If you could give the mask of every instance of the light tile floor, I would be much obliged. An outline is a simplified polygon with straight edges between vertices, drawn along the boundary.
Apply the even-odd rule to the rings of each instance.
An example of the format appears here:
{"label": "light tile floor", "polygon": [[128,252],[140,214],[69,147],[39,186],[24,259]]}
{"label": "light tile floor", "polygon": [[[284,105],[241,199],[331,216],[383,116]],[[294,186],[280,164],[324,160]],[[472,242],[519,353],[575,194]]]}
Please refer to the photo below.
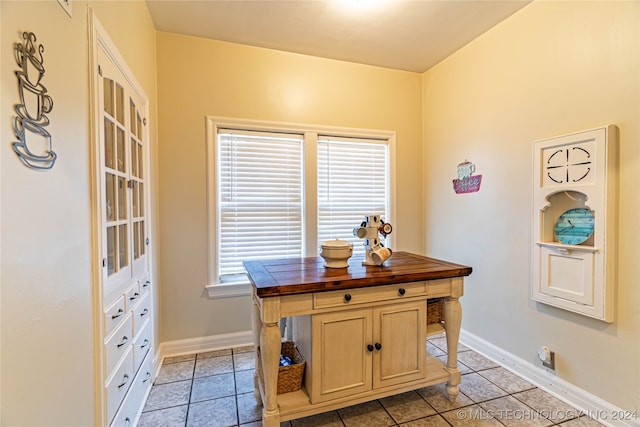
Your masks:
{"label": "light tile floor", "polygon": [[[596,421],[581,415],[580,411],[568,405],[461,344],[458,353],[459,367],[463,375],[458,398],[453,405],[447,400],[444,384],[429,387],[309,417],[282,423],[283,427],[331,426],[342,427],[369,426],[434,427],[541,427],[560,424],[564,427],[584,427],[601,426]],[[254,359],[251,347],[239,348],[175,357],[165,359],[147,400],[138,427],[194,427],[261,426],[261,406],[257,404],[253,394]],[[431,337],[426,344],[430,354],[446,360],[446,341],[443,335]]]}

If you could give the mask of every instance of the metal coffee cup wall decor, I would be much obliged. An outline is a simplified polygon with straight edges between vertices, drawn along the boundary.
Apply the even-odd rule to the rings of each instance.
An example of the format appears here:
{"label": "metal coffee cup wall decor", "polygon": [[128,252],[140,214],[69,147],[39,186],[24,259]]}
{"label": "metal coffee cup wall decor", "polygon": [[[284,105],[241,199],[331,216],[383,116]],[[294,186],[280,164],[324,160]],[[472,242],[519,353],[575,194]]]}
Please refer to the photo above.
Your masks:
{"label": "metal coffee cup wall decor", "polygon": [[45,71],[43,64],[43,56],[44,48],[41,44],[36,46],[36,35],[31,32],[23,32],[24,43],[17,43],[15,47],[15,58],[21,69],[16,71],[20,99],[20,103],[14,107],[17,114],[13,123],[14,132],[19,141],[12,144],[14,150],[24,164],[28,167],[35,169],[51,169],[55,163],[57,157],[56,153],[52,150],[51,135],[45,128],[49,123],[49,118],[45,115],[53,109],[53,101],[42,82]]}
{"label": "metal coffee cup wall decor", "polygon": [[482,175],[472,175],[475,171],[475,165],[467,160],[457,165],[457,174],[458,178],[453,180],[453,188],[456,194],[470,193],[479,191],[482,179]]}

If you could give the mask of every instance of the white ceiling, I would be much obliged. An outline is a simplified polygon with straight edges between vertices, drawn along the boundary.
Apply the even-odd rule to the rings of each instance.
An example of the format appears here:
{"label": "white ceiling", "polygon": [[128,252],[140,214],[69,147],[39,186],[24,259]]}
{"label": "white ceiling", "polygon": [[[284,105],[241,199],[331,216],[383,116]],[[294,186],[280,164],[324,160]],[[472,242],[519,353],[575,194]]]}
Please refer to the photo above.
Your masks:
{"label": "white ceiling", "polygon": [[500,0],[285,0],[145,0],[157,30],[316,56],[415,72],[425,71],[526,5],[531,1]]}

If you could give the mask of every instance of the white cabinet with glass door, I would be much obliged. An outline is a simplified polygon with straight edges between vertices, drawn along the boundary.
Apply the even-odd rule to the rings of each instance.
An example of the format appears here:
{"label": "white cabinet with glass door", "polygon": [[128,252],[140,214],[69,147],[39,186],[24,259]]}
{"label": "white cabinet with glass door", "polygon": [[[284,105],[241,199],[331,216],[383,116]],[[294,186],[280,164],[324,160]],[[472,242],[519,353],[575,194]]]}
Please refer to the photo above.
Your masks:
{"label": "white cabinet with glass door", "polygon": [[132,278],[148,270],[147,251],[146,247],[149,242],[146,231],[145,210],[145,157],[146,119],[143,118],[142,103],[133,93],[127,91],[126,96],[124,85],[108,76],[110,63],[103,60],[100,66],[103,76],[103,129],[104,153],[101,171],[104,179],[103,250],[107,257],[103,258],[105,298],[108,299],[110,293],[116,293]]}
{"label": "white cabinet with glass door", "polygon": [[149,135],[147,123],[148,99],[98,22],[94,18],[96,59],[93,77],[96,130],[95,172],[97,200],[98,251],[101,268],[100,317],[102,337],[101,367],[102,389],[102,425],[134,424],[151,385],[153,373],[153,288],[150,274],[149,247],[148,145]]}

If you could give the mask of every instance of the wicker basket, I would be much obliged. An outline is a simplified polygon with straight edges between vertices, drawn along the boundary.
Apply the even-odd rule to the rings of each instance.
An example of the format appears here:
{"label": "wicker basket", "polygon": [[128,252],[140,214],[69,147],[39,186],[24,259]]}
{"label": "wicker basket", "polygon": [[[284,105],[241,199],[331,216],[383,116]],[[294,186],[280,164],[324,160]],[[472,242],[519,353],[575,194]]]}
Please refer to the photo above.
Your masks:
{"label": "wicker basket", "polygon": [[444,308],[443,306],[444,302],[444,298],[435,298],[427,300],[427,325],[435,324],[439,324],[444,322]]}
{"label": "wicker basket", "polygon": [[297,349],[294,342],[290,341],[282,342],[281,351],[282,355],[290,358],[292,362],[289,366],[280,366],[279,368],[277,386],[277,393],[280,394],[296,391],[301,389],[305,366],[305,362],[301,355]]}

